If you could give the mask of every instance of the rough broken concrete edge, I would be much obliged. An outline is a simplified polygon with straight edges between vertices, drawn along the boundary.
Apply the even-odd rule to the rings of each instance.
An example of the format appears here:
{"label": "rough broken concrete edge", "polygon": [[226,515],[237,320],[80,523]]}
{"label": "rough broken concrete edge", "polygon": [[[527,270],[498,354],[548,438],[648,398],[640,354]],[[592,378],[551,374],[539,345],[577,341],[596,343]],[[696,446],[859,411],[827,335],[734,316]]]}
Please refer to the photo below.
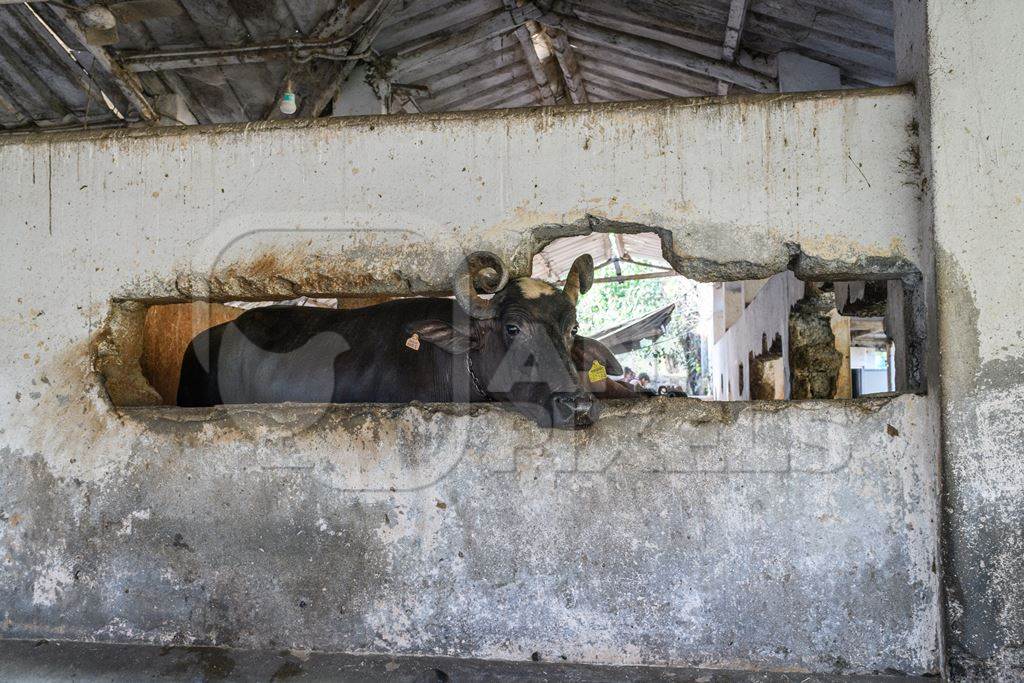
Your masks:
{"label": "rough broken concrete edge", "polygon": [[680,255],[674,247],[673,231],[663,227],[614,219],[588,214],[576,222],[565,224],[550,223],[537,226],[531,230],[532,243],[517,248],[516,256],[528,249],[530,259],[552,242],[562,237],[585,236],[595,232],[630,234],[653,233],[661,239],[663,257],[677,273],[699,282],[719,282],[766,278],[790,269],[801,280],[826,279],[833,280],[875,280],[919,278],[919,269],[902,256],[882,256],[860,255],[853,260],[827,259],[806,254],[799,243],[783,242],[784,250],[774,260],[764,263],[745,261],[718,262],[706,258]]}
{"label": "rough broken concrete edge", "polygon": [[143,332],[147,306],[141,302],[123,301],[111,303],[108,315],[89,345],[93,368],[106,392],[106,397],[112,405],[160,405],[163,401],[159,394],[144,375],[141,365],[143,350]]}
{"label": "rough broken concrete edge", "polygon": [[[196,408],[181,408],[169,406],[113,406],[124,418],[154,424],[200,423],[209,424],[220,422],[231,424],[244,422],[246,417],[272,421],[277,424],[286,425],[310,412],[346,420],[368,417],[394,419],[411,410],[456,417],[481,415],[493,411],[503,411],[512,419],[529,423],[528,419],[499,403],[428,403],[412,402],[407,404],[378,403],[324,404],[315,403],[253,404],[238,404]],[[674,417],[689,424],[735,424],[743,412],[778,413],[787,410],[854,410],[863,415],[877,413],[898,398],[898,393],[856,399],[823,399],[792,401],[704,401],[693,398],[669,398],[661,397],[618,399],[603,401],[606,417],[628,415],[639,407],[649,412],[665,413],[672,409]]]}
{"label": "rough broken concrete edge", "polygon": [[229,135],[234,134],[249,135],[273,131],[298,131],[309,130],[326,132],[348,128],[383,129],[413,123],[431,125],[463,121],[496,120],[500,121],[531,120],[544,124],[554,119],[593,113],[671,111],[700,108],[720,108],[733,106],[776,105],[820,101],[840,101],[883,96],[901,96],[915,93],[912,84],[899,86],[792,93],[742,94],[723,97],[715,96],[557,106],[404,114],[298,119],[190,126],[141,127],[63,132],[0,135],[0,145],[71,143],[91,141],[113,142],[131,139]]}
{"label": "rough broken concrete edge", "polygon": [[[268,254],[249,260],[221,264],[209,272],[185,270],[171,278],[148,275],[145,280],[127,282],[113,293],[112,299],[139,301],[150,304],[201,301],[221,302],[236,300],[281,300],[299,297],[446,295],[447,278],[438,277],[438,273],[418,274],[403,271],[400,261],[380,268],[382,255],[364,252],[360,246],[329,253],[303,254],[301,260]],[[635,234],[652,232],[661,240],[663,257],[679,273],[698,282],[716,282],[766,278],[790,269],[802,280],[880,280],[907,277],[912,284],[920,279],[920,270],[894,247],[890,255],[871,255],[867,245],[852,246],[854,254],[830,259],[808,254],[799,242],[777,240],[768,259],[760,262],[744,260],[720,261],[685,253],[685,245],[677,245],[676,230],[653,224],[610,219],[589,213],[574,222],[542,223],[521,230],[521,237],[504,252],[508,258],[506,265],[512,278],[531,274],[533,257],[551,242],[562,237],[585,236],[594,232]],[[405,248],[429,249],[429,245],[414,245]],[[131,294],[140,290],[148,292],[143,297]]]}

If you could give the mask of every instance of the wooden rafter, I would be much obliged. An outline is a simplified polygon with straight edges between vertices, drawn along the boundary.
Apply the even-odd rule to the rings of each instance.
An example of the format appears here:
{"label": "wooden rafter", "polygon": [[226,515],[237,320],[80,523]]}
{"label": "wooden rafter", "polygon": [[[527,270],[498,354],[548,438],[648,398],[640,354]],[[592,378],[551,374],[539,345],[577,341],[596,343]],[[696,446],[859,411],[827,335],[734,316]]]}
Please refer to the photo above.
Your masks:
{"label": "wooden rafter", "polygon": [[[515,27],[514,34],[520,46],[523,55],[529,66],[530,70],[539,92],[542,103],[546,105],[555,105],[554,91],[548,79],[544,66],[538,53],[531,31],[524,24]],[[515,22],[518,18],[517,13],[520,9],[517,0],[503,0],[505,6]]]}
{"label": "wooden rafter", "polygon": [[615,59],[604,60],[599,57],[593,57],[588,56],[585,61],[588,77],[592,73],[615,79],[625,84],[633,84],[674,97],[695,97],[709,95],[707,91],[687,86],[674,79],[656,75],[647,70],[640,70],[632,69]]}
{"label": "wooden rafter", "polygon": [[735,58],[746,22],[747,15],[750,3],[750,0],[732,0],[731,2],[723,48],[723,58],[727,61],[732,62]]}
{"label": "wooden rafter", "polygon": [[701,95],[715,94],[716,81],[705,76],[694,74],[651,60],[628,54],[601,44],[593,43],[574,37],[577,53],[581,60],[585,60],[583,67],[585,71],[592,61],[612,63],[621,68],[669,83]]}
{"label": "wooden rafter", "polygon": [[565,87],[574,105],[589,102],[586,90],[573,49],[564,30],[552,27],[545,27],[544,32],[551,50],[555,57],[563,76]]}
{"label": "wooden rafter", "polygon": [[530,78],[527,68],[523,66],[522,61],[516,60],[493,70],[485,76],[467,79],[453,86],[437,91],[432,91],[431,96],[423,101],[433,110],[441,110],[450,108],[462,100],[473,97],[486,90],[497,86],[512,87],[517,83]]}
{"label": "wooden rafter", "polygon": [[[607,29],[657,41],[715,60],[722,60],[722,41],[700,36],[694,33],[693,27],[677,23],[673,20],[641,15],[619,3],[602,0],[589,0],[584,3],[567,0],[556,0],[552,7],[554,13],[571,16],[591,24],[599,25]],[[777,76],[772,58],[757,59],[743,50],[737,50],[735,64],[773,79]]]}
{"label": "wooden rafter", "polygon": [[159,122],[160,116],[144,92],[142,85],[135,74],[121,65],[105,48],[90,44],[75,18],[62,6],[52,3],[48,8],[62,24],[64,29],[92,55],[95,65],[101,68],[117,86],[125,98],[146,122],[153,123]]}
{"label": "wooden rafter", "polygon": [[[731,0],[722,52],[723,60],[734,63],[744,29],[749,8],[750,0]],[[729,82],[719,80],[719,95],[727,95],[729,90]]]}
{"label": "wooden rafter", "polygon": [[472,28],[446,37],[409,51],[399,52],[396,56],[402,70],[420,69],[428,64],[444,59],[449,53],[462,49],[470,45],[512,32],[527,21],[539,17],[542,13],[530,3],[518,8],[515,12],[503,12],[479,23]]}
{"label": "wooden rafter", "polygon": [[404,51],[444,34],[463,30],[483,20],[495,12],[496,4],[494,0],[448,0],[442,4],[432,7],[429,2],[425,9],[409,14],[410,10],[424,6],[416,2],[408,3],[408,9],[402,13],[396,12],[375,43],[375,47],[385,54]]}
{"label": "wooden rafter", "polygon": [[396,74],[404,81],[415,83],[429,83],[432,99],[445,93],[450,89],[479,78],[486,77],[507,66],[519,63],[518,54],[518,47],[513,45],[511,38],[498,38],[489,44],[479,43],[465,50],[451,53],[450,60],[445,62],[436,62],[426,69],[405,71],[400,69]]}

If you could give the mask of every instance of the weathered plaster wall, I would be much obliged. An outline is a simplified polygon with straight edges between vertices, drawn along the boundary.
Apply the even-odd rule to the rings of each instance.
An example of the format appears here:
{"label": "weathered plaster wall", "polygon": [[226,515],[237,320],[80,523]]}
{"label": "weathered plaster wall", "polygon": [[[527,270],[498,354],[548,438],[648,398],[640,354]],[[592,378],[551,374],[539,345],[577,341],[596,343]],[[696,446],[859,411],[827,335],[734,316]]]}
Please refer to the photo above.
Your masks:
{"label": "weathered plaster wall", "polygon": [[1024,356],[1024,310],[1019,302],[1024,280],[1024,132],[1018,124],[1020,104],[1024,95],[1024,53],[1011,47],[1024,39],[1024,20],[1019,3],[1003,0],[978,3],[935,0],[896,3],[905,36],[904,70],[916,77],[921,98],[923,154],[930,190],[928,230],[934,230],[939,346],[943,432],[945,503],[945,569],[951,669],[954,677],[1006,681],[1024,676]]}
{"label": "weathered plaster wall", "polygon": [[[535,244],[531,230],[547,224],[573,224],[589,215],[666,229],[673,239],[672,261],[704,280],[767,276],[791,266],[813,271],[914,268],[921,248],[916,231],[911,92],[898,89],[827,95],[781,95],[728,101],[694,100],[561,109],[335,119],[308,124],[104,134],[0,144],[6,226],[12,226],[11,259],[61,260],[102,254],[102,262],[75,286],[133,298],[292,296],[307,293],[438,290],[446,288],[454,262],[465,252],[486,247],[500,254],[520,273],[527,271]],[[24,270],[12,269],[7,278],[35,277]]]}
{"label": "weathered plaster wall", "polygon": [[937,608],[930,421],[922,398],[907,396],[887,403],[717,404],[665,399],[610,406],[596,429],[578,433],[543,431],[499,407],[234,409],[212,412],[133,409],[112,430],[78,437],[79,448],[2,451],[5,560],[0,577],[6,636],[220,644],[251,648],[434,654],[525,660],[535,651],[547,659],[627,664],[650,663],[848,672],[932,670],[936,663]]}
{"label": "weathered plaster wall", "polygon": [[[0,281],[0,432],[3,628],[11,636],[283,646],[520,658],[534,651],[586,661],[681,663],[838,671],[933,671],[937,661],[934,464],[936,413],[916,395],[868,407],[845,403],[742,407],[681,402],[612,407],[596,430],[577,434],[543,432],[497,408],[243,409],[184,414],[114,410],[95,370],[93,347],[110,348],[102,329],[114,298],[169,300],[443,289],[461,252],[490,247],[524,271],[535,242],[558,233],[546,223],[592,225],[586,214],[663,229],[677,264],[709,279],[766,275],[791,265],[801,273],[866,273],[919,268],[915,171],[902,156],[911,144],[912,95],[896,91],[837,96],[779,97],[412,118],[346,120],[315,124],[48,139],[0,145],[5,245]],[[112,374],[132,383],[129,367]]]}

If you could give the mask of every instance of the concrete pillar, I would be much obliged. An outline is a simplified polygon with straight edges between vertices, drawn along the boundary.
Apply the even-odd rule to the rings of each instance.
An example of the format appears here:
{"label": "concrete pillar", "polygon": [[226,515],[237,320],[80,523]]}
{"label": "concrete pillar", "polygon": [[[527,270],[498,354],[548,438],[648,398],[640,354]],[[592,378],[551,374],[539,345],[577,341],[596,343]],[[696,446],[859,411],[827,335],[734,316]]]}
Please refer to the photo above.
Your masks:
{"label": "concrete pillar", "polygon": [[831,317],[831,326],[835,339],[835,348],[842,356],[836,385],[835,398],[852,398],[852,384],[850,354],[851,329],[850,328],[851,318],[839,314],[833,310]]}
{"label": "concrete pillar", "polygon": [[930,356],[930,398],[941,406],[945,520],[943,539],[949,669],[953,678],[1008,680],[1024,677],[1020,643],[1024,641],[1024,457],[1024,310],[1018,297],[1024,288],[1024,130],[1019,124],[1021,99],[1024,94],[1024,53],[1018,47],[1024,31],[1024,17],[1016,0],[990,0],[978,3],[900,0],[895,3],[900,75],[915,82],[920,104],[922,196],[925,209],[922,243],[934,243],[935,319],[938,353]]}

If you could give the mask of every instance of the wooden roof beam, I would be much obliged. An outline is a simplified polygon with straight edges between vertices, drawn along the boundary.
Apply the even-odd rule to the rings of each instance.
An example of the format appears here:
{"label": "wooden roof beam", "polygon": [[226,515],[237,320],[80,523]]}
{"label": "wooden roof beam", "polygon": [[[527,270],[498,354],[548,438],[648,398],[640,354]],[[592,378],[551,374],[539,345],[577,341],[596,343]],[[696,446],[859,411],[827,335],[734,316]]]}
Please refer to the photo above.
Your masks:
{"label": "wooden roof beam", "polygon": [[[551,8],[554,13],[570,16],[611,30],[657,41],[716,60],[722,60],[722,40],[709,38],[700,30],[672,19],[641,15],[619,3],[608,0],[588,0],[584,3],[567,0],[556,0]],[[756,57],[743,50],[738,50],[734,61],[738,65],[771,78],[777,76],[772,56]]]}
{"label": "wooden roof beam", "polygon": [[713,59],[659,42],[612,31],[566,16],[546,14],[539,21],[544,24],[567,30],[571,35],[580,35],[592,42],[603,42],[627,53],[645,57],[681,69],[739,85],[756,92],[778,92],[777,81],[743,67]]}
{"label": "wooden roof beam", "polygon": [[518,49],[509,42],[508,47],[501,47],[483,52],[475,50],[470,50],[452,54],[464,58],[458,60],[452,59],[450,64],[435,63],[435,65],[444,68],[425,71],[396,71],[400,80],[412,83],[429,83],[431,96],[468,81],[488,75],[499,69],[519,62]]}
{"label": "wooden roof beam", "polygon": [[450,108],[452,104],[474,96],[484,91],[499,85],[511,85],[522,82],[530,77],[525,66],[519,60],[496,69],[490,73],[477,78],[472,78],[443,90],[432,90],[430,97],[422,98],[423,104],[433,110],[441,110]]}
{"label": "wooden roof beam", "polygon": [[544,34],[547,39],[550,50],[554,55],[562,74],[566,90],[571,100],[575,104],[588,103],[588,99],[584,82],[572,47],[565,31],[554,27],[544,27]]}
{"label": "wooden roof beam", "polygon": [[582,62],[590,80],[591,73],[599,74],[617,79],[624,83],[633,83],[651,90],[660,92],[667,96],[678,97],[702,97],[711,94],[706,91],[688,87],[676,81],[659,78],[651,74],[638,71],[629,68],[612,60],[605,61],[599,57],[588,57]]}
{"label": "wooden roof beam", "polygon": [[729,14],[723,48],[723,59],[733,63],[742,37],[751,0],[731,0]]}
{"label": "wooden roof beam", "polygon": [[616,77],[606,76],[593,69],[588,76],[588,80],[593,86],[602,87],[607,91],[615,91],[623,94],[622,101],[637,100],[648,100],[663,99],[671,96],[670,94],[647,85],[635,81],[631,82]]}
{"label": "wooden roof beam", "polygon": [[575,38],[576,50],[581,62],[584,73],[592,60],[611,62],[620,67],[673,83],[681,87],[706,95],[714,94],[717,82],[712,79],[675,68],[658,62],[628,54],[612,48],[608,48],[595,43],[590,43],[580,38]]}
{"label": "wooden roof beam", "polygon": [[[497,8],[494,0],[448,0],[440,6],[405,17],[398,21],[388,21],[385,28],[375,43],[375,48],[382,53],[400,52],[415,47],[417,42],[447,31],[459,25],[466,26],[466,22],[478,23],[493,14]],[[419,2],[409,4],[411,8],[417,7]]]}
{"label": "wooden roof beam", "polygon": [[491,108],[498,104],[514,99],[518,101],[525,100],[534,102],[536,94],[536,88],[532,80],[525,79],[518,82],[506,83],[478,92],[463,100],[451,103],[445,108],[453,110],[478,110]]}
{"label": "wooden roof beam", "polygon": [[135,74],[121,65],[105,48],[90,44],[75,18],[63,7],[57,4],[49,4],[48,8],[62,24],[64,29],[91,54],[94,60],[93,65],[106,72],[124,96],[144,121],[153,124],[159,123],[161,117],[145,94],[141,83]]}
{"label": "wooden roof beam", "polygon": [[[750,0],[731,0],[723,47],[723,60],[734,63],[746,22],[750,4]],[[718,93],[723,96],[728,94],[730,84],[726,81],[719,80]]]}
{"label": "wooden roof beam", "polygon": [[[549,81],[540,55],[534,42],[534,36],[524,23],[515,29],[514,34],[520,46],[522,53],[528,64],[532,75],[537,85],[540,95],[541,102],[545,105],[552,105],[556,103],[554,91]],[[515,21],[516,12],[520,9],[516,0],[503,0],[505,6]]]}

